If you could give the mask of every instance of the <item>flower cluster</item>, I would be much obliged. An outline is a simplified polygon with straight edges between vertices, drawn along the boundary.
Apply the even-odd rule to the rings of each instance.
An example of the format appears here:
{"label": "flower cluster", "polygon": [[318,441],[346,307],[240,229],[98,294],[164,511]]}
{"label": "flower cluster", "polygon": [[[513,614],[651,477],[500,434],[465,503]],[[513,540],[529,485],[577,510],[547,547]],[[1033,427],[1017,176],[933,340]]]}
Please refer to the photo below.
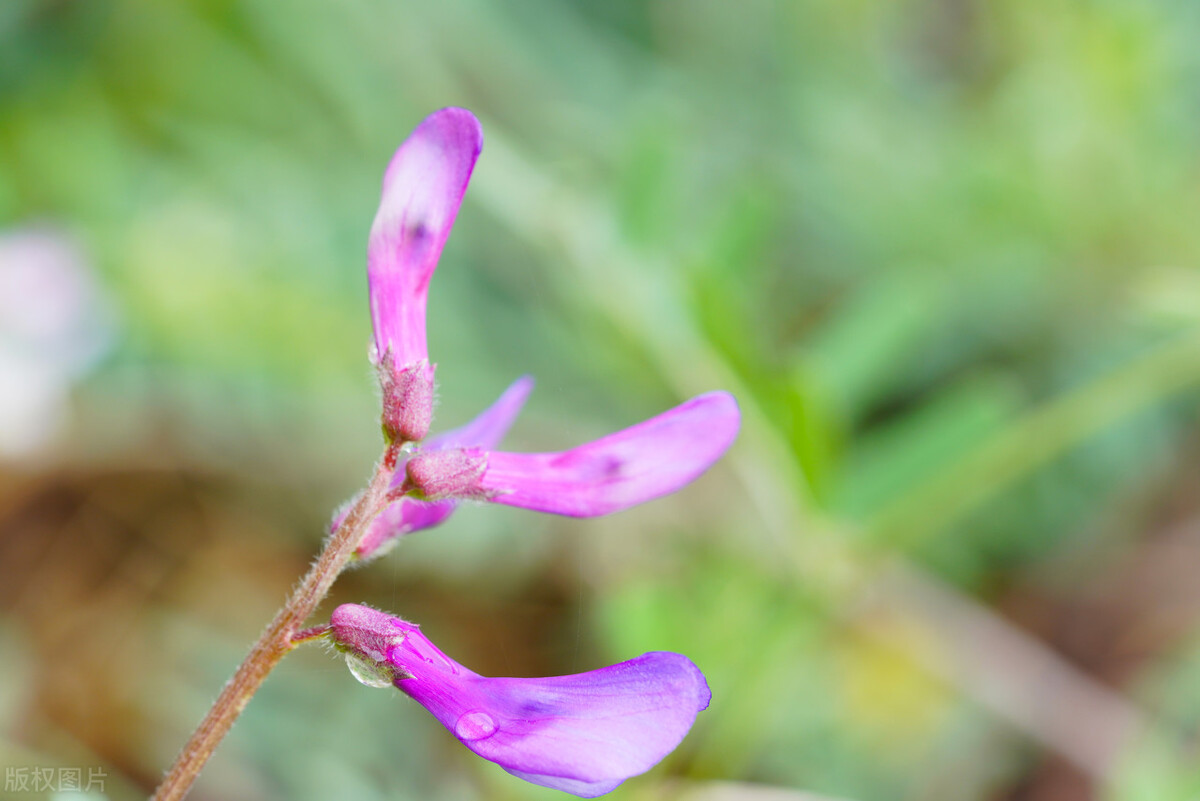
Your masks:
{"label": "flower cluster", "polygon": [[[389,500],[354,551],[359,560],[377,556],[404,535],[442,523],[461,500],[470,499],[577,517],[605,515],[680,489],[710,467],[732,443],[741,422],[736,402],[726,392],[707,393],[639,424],[585,444],[556,453],[512,453],[496,449],[533,388],[530,377],[519,378],[486,410],[468,425],[428,438],[433,412],[435,366],[428,359],[424,314],[428,287],[482,147],[482,130],[471,112],[450,107],[430,115],[399,148],[386,170],[380,207],[371,230],[368,252],[368,283],[374,334],[372,352],[383,394],[382,428],[389,442],[405,446],[396,461]],[[626,779],[649,769],[677,746],[711,696],[701,671],[683,655],[659,652],[579,675],[530,679],[481,677],[442,654],[414,624],[367,607],[350,604],[335,609],[327,634],[365,684],[393,685],[417,701],[469,749],[524,780],[589,798],[606,793]],[[335,530],[345,514],[334,517]]]}

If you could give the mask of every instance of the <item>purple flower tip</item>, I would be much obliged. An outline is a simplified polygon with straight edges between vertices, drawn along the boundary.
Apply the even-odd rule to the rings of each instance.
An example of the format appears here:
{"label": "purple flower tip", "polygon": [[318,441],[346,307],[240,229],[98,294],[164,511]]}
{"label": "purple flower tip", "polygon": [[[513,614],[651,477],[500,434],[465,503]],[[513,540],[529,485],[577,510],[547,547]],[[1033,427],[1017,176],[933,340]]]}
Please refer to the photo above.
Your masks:
{"label": "purple flower tip", "polygon": [[389,676],[393,684],[423,706],[467,748],[527,781],[584,797],[596,797],[612,790],[626,779],[650,769],[682,742],[699,712],[708,706],[711,696],[702,672],[684,655],[655,651],[625,662],[583,674],[531,679],[481,677],[447,657],[423,635],[418,626],[370,608],[351,604],[338,607],[332,615],[330,632],[336,645],[355,659],[368,661],[372,676]]}
{"label": "purple flower tip", "polygon": [[368,284],[374,332],[374,358],[382,363],[390,353],[396,372],[416,362],[427,361],[425,310],[428,285],[457,214],[471,174],[482,147],[482,129],[477,119],[466,109],[446,108],[429,115],[397,150],[385,172],[381,202],[371,230],[368,248]]}

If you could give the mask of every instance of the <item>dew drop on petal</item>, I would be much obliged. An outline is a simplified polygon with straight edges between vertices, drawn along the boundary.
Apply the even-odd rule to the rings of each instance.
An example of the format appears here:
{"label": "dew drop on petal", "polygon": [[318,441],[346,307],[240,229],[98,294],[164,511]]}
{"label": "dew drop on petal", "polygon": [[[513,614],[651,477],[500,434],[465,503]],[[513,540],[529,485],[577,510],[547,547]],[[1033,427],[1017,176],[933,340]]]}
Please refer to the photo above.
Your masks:
{"label": "dew drop on petal", "polygon": [[484,739],[494,734],[497,730],[497,726],[493,718],[485,712],[477,710],[465,713],[460,717],[455,726],[455,735],[465,741],[475,741]]}
{"label": "dew drop on petal", "polygon": [[345,655],[347,665],[352,675],[362,684],[369,687],[379,688],[391,686],[392,680],[390,671],[383,666],[356,653],[347,651]]}

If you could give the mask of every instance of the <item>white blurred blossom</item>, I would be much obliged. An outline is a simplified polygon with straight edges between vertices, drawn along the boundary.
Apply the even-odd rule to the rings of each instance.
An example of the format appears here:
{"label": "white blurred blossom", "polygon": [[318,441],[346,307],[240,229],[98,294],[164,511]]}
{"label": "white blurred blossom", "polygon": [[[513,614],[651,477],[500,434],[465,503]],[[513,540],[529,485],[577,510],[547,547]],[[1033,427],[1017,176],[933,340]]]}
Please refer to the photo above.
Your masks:
{"label": "white blurred blossom", "polygon": [[0,457],[20,456],[37,450],[49,442],[65,421],[71,385],[107,352],[112,342],[112,315],[82,250],[64,234],[48,228],[0,232]]}

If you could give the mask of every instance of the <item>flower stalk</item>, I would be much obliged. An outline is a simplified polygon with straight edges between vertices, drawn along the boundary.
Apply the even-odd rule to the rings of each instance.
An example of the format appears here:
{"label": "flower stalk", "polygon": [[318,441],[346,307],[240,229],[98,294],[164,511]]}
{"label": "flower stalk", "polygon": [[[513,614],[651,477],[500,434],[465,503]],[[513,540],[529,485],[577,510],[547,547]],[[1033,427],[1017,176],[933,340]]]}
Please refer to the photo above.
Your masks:
{"label": "flower stalk", "polygon": [[306,635],[312,631],[301,628],[327,594],[337,577],[345,567],[375,518],[387,506],[390,484],[397,462],[399,445],[388,445],[368,486],[353,505],[342,522],[329,536],[320,555],[223,689],[216,701],[183,748],[152,797],[152,801],[177,801],[184,798],[205,765],[252,697],[279,661],[299,644],[309,639]]}
{"label": "flower stalk", "polygon": [[368,290],[374,333],[370,359],[379,372],[385,449],[369,486],[335,517],[321,554],[241,664],[166,775],[151,801],[175,801],[185,796],[209,758],[273,668],[298,644],[324,638],[344,653],[353,675],[372,688],[392,685],[414,698],[470,750],[527,782],[590,798],[609,792],[626,779],[652,768],[679,744],[711,697],[703,674],[685,655],[654,651],[624,662],[572,676],[521,679],[484,677],[447,658],[409,621],[350,603],[334,610],[329,624],[302,628],[349,561],[376,558],[404,535],[441,524],[462,500],[477,500],[573,517],[592,517],[617,512],[680,489],[709,468],[733,442],[741,420],[736,401],[726,392],[708,392],[640,423],[567,450],[548,453],[512,453],[496,449],[532,390],[532,378],[520,377],[487,409],[467,425],[427,438],[433,414],[434,364],[429,360],[425,332],[425,305],[429,284],[482,148],[482,128],[469,110],[449,108],[431,114],[399,148],[385,172],[382,197],[368,243]]}

